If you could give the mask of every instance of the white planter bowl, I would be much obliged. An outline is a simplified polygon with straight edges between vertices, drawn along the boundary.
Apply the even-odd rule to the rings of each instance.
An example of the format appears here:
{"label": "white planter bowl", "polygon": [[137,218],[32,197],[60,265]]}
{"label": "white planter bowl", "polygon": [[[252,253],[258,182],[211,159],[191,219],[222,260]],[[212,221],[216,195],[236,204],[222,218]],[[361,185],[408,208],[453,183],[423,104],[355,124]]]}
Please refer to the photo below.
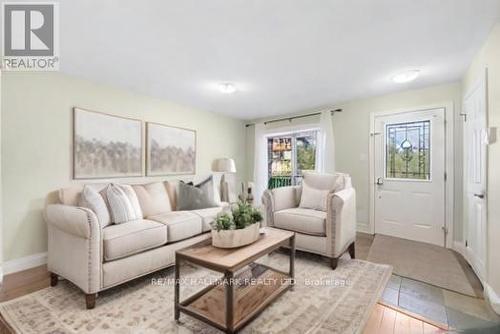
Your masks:
{"label": "white planter bowl", "polygon": [[212,246],[220,248],[235,248],[250,244],[256,241],[259,237],[260,223],[255,223],[243,229],[231,230],[219,230],[221,231],[213,230],[211,231],[212,237]]}

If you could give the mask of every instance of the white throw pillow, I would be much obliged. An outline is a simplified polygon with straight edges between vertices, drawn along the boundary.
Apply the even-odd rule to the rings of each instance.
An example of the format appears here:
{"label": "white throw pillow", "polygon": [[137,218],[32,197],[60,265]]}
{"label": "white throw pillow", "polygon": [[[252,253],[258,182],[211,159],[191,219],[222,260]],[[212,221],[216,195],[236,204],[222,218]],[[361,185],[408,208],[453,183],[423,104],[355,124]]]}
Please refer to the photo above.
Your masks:
{"label": "white throw pillow", "polygon": [[92,210],[96,215],[98,219],[99,223],[101,227],[104,227],[112,223],[111,222],[110,215],[105,201],[101,195],[93,188],[88,186],[84,186],[83,190],[80,197],[79,206]]}
{"label": "white throw pillow", "polygon": [[128,198],[133,208],[135,215],[136,219],[142,219],[143,215],[142,211],[137,195],[131,185],[120,185],[120,188],[124,191]]}
{"label": "white throw pillow", "polygon": [[128,189],[126,186],[122,186],[114,184],[109,184],[105,191],[107,202],[110,210],[112,222],[116,224],[122,223],[143,218],[141,213],[137,198],[132,188]]}
{"label": "white throw pillow", "polygon": [[302,192],[299,207],[304,208],[312,209],[322,211],[326,211],[327,207],[327,197],[330,191],[331,190],[324,190],[318,189],[308,186],[306,182],[302,182]]}

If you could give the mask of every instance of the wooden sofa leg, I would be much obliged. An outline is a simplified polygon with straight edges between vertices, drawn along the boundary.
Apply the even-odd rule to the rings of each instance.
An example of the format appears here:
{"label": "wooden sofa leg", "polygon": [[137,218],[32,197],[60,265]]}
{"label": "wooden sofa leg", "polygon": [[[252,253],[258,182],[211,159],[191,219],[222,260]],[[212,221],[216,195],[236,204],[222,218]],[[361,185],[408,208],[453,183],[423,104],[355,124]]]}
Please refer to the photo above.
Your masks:
{"label": "wooden sofa leg", "polygon": [[338,258],[331,258],[331,266],[334,271],[337,267],[338,263]]}
{"label": "wooden sofa leg", "polygon": [[348,251],[350,255],[351,259],[355,259],[355,242],[354,242],[350,244],[348,248]]}
{"label": "wooden sofa leg", "polygon": [[87,309],[93,309],[95,306],[96,299],[97,295],[97,293],[93,293],[91,294],[85,294],[86,306]]}
{"label": "wooden sofa leg", "polygon": [[50,275],[50,286],[53,287],[57,285],[58,283],[58,275],[54,273],[51,272]]}

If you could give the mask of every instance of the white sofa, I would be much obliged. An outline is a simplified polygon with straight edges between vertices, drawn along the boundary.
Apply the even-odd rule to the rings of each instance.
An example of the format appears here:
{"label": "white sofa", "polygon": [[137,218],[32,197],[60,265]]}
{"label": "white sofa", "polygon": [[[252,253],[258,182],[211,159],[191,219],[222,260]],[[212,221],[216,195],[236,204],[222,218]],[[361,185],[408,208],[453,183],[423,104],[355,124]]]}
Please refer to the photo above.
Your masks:
{"label": "white sofa", "polygon": [[[165,181],[142,185],[132,185],[137,195],[143,214],[143,219],[101,227],[95,212],[77,205],[84,185],[77,185],[50,193],[47,197],[44,217],[48,226],[48,269],[51,274],[51,286],[57,285],[59,277],[67,279],[83,290],[86,296],[86,305],[89,309],[95,307],[95,300],[98,292],[112,287],[146,274],[171,266],[175,263],[175,251],[201,241],[210,237],[210,224],[224,207],[224,202],[217,207],[191,211],[175,211],[170,208],[176,208],[178,183]],[[107,184],[93,184],[89,185],[99,191]]]}
{"label": "white sofa", "polygon": [[325,211],[299,207],[302,194],[302,186],[283,187],[265,191],[262,198],[265,211],[266,225],[296,232],[296,249],[322,255],[331,259],[331,265],[334,270],[337,266],[338,258],[348,250],[351,256],[355,258],[356,216],[356,201],[355,190],[352,186],[350,177],[346,174],[339,173],[333,174],[305,173],[303,181],[309,186],[323,192],[327,191]]}

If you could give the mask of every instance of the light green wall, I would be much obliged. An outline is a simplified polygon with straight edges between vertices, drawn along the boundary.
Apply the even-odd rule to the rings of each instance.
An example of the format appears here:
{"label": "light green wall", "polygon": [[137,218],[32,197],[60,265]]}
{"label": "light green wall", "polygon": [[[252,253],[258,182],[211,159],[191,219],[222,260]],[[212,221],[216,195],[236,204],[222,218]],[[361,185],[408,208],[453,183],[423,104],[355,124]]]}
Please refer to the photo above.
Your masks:
{"label": "light green wall", "polygon": [[[243,122],[213,113],[202,111],[153,98],[139,95],[57,73],[23,73],[7,72],[2,75],[1,127],[3,198],[3,249],[4,261],[15,259],[47,251],[47,238],[46,225],[42,218],[42,210],[45,196],[48,192],[71,184],[72,154],[72,108],[75,106],[107,113],[193,129],[197,130],[197,176],[209,175],[212,160],[219,157],[234,157],[239,175],[246,175],[245,166],[245,141]],[[117,181],[136,182],[147,178],[131,178]]]}
{"label": "light green wall", "polygon": [[[497,142],[488,146],[488,163],[487,200],[488,212],[487,235],[488,239],[487,280],[488,284],[492,287],[496,294],[500,296],[500,206],[500,137]],[[467,92],[471,87],[484,73],[484,69],[488,68],[488,126],[500,128],[500,22],[494,28],[491,33],[485,44],[474,59],[465,76],[463,82],[463,91]]]}
{"label": "light green wall", "polygon": [[[329,109],[342,108],[343,112],[334,114],[332,120],[334,129],[336,170],[350,174],[357,192],[357,209],[358,227],[362,230],[368,229],[369,217],[369,160],[370,112],[387,111],[416,108],[453,102],[455,116],[461,111],[461,83],[455,83],[414,90],[408,90],[403,92],[364,99],[356,100],[333,106]],[[461,210],[462,200],[461,196],[462,190],[462,171],[461,130],[462,126],[460,116],[455,118],[455,141],[456,145],[455,164],[456,168],[455,181],[455,194],[459,194],[454,204],[455,220],[454,238],[459,241],[462,237]],[[247,175],[248,179],[253,179],[253,151],[247,155],[248,166]],[[253,126],[247,128],[247,141],[254,141],[254,132]],[[247,143],[247,147],[253,149],[253,144]],[[310,113],[306,111],[302,114]]]}

